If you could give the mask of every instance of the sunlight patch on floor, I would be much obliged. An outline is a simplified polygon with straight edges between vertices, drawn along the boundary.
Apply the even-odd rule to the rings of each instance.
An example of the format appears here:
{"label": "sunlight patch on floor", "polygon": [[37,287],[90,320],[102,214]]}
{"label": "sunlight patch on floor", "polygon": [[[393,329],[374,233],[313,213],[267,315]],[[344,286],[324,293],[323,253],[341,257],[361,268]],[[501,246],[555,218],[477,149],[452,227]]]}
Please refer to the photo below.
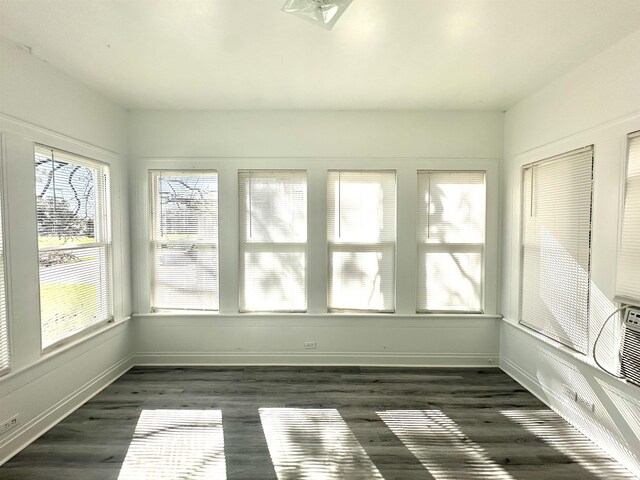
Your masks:
{"label": "sunlight patch on floor", "polygon": [[632,474],[621,465],[611,460],[604,451],[554,412],[546,410],[505,410],[500,413],[542,440],[547,444],[577,463],[598,478],[605,480],[614,479],[636,479]]}
{"label": "sunlight patch on floor", "polygon": [[226,474],[222,415],[220,410],[143,410],[139,418],[134,435],[121,470],[118,480],[167,480],[171,479],[210,480],[226,480]]}
{"label": "sunlight patch on floor", "polygon": [[318,480],[336,480],[340,479],[359,480],[383,480],[382,476],[336,409],[265,408],[260,408],[259,412],[263,428],[274,467],[279,480],[309,479]]}
{"label": "sunlight patch on floor", "polygon": [[493,460],[483,448],[464,434],[456,423],[440,410],[395,410],[376,413],[421,463],[427,468],[435,480],[483,479],[502,480],[513,480],[512,476]]}

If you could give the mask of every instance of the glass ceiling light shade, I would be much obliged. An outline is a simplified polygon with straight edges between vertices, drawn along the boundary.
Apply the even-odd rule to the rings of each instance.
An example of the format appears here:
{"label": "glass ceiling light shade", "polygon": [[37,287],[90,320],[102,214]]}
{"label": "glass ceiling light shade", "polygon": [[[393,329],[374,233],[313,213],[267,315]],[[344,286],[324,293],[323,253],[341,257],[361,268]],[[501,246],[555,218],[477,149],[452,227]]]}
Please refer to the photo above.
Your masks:
{"label": "glass ceiling light shade", "polygon": [[287,0],[282,9],[285,13],[290,13],[308,20],[323,27],[328,30],[332,28],[339,18],[350,4],[353,0]]}

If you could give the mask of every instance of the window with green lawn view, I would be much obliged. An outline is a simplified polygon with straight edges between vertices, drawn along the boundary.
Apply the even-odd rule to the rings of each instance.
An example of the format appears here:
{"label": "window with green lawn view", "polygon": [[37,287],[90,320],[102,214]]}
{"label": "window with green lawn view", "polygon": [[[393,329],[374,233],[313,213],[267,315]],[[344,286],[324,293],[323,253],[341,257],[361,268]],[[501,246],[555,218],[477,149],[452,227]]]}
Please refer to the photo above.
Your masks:
{"label": "window with green lawn view", "polygon": [[218,174],[214,171],[158,171],[150,171],[152,228],[151,245],[153,270],[151,307],[153,311],[217,311],[219,307],[218,284]]}
{"label": "window with green lawn view", "polygon": [[65,152],[44,147],[35,147],[35,184],[37,215],[41,324],[42,349],[46,349],[93,326],[112,320],[111,279],[111,267],[112,247],[110,221],[109,167],[105,164]]}

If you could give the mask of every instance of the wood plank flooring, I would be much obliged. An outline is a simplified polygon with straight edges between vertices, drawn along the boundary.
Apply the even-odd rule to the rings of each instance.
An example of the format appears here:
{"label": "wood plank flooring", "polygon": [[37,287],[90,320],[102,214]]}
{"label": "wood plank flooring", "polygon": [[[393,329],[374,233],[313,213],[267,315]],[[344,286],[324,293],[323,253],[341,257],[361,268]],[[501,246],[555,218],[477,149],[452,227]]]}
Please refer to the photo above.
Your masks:
{"label": "wood plank flooring", "polygon": [[3,466],[0,471],[2,480],[105,480],[226,479],[230,480],[359,479],[410,480],[419,479],[621,479],[634,477],[499,369],[431,369],[332,367],[268,367],[180,368],[138,367],[131,370]]}

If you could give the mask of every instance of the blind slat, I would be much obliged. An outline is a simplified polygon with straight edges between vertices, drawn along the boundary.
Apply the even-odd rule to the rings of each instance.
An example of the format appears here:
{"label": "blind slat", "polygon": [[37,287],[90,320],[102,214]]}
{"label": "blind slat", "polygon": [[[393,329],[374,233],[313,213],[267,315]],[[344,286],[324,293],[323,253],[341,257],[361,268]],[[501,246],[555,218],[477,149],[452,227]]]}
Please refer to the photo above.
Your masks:
{"label": "blind slat", "polygon": [[286,170],[266,171],[239,171],[240,253],[240,310],[246,312],[268,311],[273,312],[304,312],[307,308],[306,269],[307,213],[307,181],[306,172],[301,170]]}
{"label": "blind slat", "polygon": [[586,353],[588,346],[589,280],[592,191],[593,147],[588,147],[523,167],[523,211],[523,232],[521,300],[521,323],[580,352]]}
{"label": "blind slat", "polygon": [[329,170],[328,175],[328,220],[329,278],[328,306],[330,310],[344,310],[386,312],[393,312],[395,308],[395,253],[396,231],[396,171],[345,171]]}
{"label": "blind slat", "polygon": [[218,177],[216,171],[150,171],[150,177],[152,196],[152,251],[153,263],[152,310],[194,310],[217,311],[219,307],[218,282]]}
{"label": "blind slat", "polygon": [[625,303],[631,302],[640,306],[640,168],[640,135],[633,134],[629,136],[624,208],[621,238],[618,255],[616,289],[616,296],[624,299]]}

